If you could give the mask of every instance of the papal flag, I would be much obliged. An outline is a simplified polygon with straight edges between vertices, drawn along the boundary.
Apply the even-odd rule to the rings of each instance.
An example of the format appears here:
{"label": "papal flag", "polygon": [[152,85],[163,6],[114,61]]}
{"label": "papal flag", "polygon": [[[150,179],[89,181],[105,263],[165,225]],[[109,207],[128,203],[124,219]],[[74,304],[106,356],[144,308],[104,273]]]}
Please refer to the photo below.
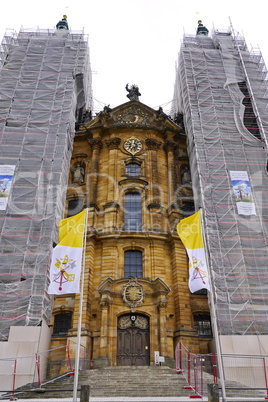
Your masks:
{"label": "papal flag", "polygon": [[192,293],[205,288],[205,289],[210,290],[210,287],[208,279],[208,272],[206,259],[203,240],[201,220],[201,209],[198,212],[186,218],[181,220],[177,226],[177,230],[181,240],[185,247],[189,258],[189,288]]}
{"label": "papal flag", "polygon": [[48,294],[56,294],[58,295],[70,293],[79,293],[80,277],[81,270],[85,227],[86,209],[80,213],[69,218],[64,219],[59,222],[59,243],[53,250],[50,271],[50,285],[48,289]]}

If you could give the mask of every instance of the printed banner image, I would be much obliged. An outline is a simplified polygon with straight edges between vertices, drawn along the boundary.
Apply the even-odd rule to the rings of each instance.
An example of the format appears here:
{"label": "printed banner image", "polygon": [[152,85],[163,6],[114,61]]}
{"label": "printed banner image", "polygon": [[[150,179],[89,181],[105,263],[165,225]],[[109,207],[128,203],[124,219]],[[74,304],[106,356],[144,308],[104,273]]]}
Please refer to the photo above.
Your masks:
{"label": "printed banner image", "polygon": [[177,226],[177,231],[180,238],[186,249],[188,255],[189,261],[189,279],[188,283],[190,291],[193,293],[202,289],[206,289],[210,291],[210,287],[208,275],[208,270],[205,251],[204,247],[203,236],[201,221],[201,210],[192,215],[180,221]]}
{"label": "printed banner image", "polygon": [[256,215],[255,205],[253,201],[253,196],[250,182],[248,177],[248,173],[245,171],[230,171],[230,175],[233,189],[234,197],[237,207],[238,214],[243,215]]}
{"label": "printed banner image", "polygon": [[14,174],[15,166],[11,165],[0,165],[0,210],[6,210],[7,205],[13,178]]}
{"label": "printed banner image", "polygon": [[210,290],[208,279],[208,271],[206,261],[205,252],[204,248],[200,249],[187,249],[187,253],[189,258],[189,288],[192,293],[204,289]]}

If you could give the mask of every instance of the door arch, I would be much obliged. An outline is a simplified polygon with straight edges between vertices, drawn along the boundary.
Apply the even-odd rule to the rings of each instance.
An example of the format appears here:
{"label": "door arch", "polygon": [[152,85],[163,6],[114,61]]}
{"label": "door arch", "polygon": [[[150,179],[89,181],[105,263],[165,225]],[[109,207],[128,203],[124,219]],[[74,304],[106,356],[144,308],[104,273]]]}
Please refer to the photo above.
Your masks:
{"label": "door arch", "polygon": [[149,317],[135,313],[131,313],[118,317],[117,342],[117,366],[146,366],[150,365],[150,334]]}

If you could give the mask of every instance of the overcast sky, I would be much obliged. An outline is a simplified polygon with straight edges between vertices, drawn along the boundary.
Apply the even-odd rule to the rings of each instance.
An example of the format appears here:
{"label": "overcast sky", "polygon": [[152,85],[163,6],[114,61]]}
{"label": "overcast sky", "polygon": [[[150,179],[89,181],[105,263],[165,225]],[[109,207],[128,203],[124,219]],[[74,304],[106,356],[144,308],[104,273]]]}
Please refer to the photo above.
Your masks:
{"label": "overcast sky", "polygon": [[161,106],[167,114],[170,110],[175,79],[175,63],[177,59],[181,41],[184,33],[195,34],[198,19],[201,19],[208,29],[227,29],[230,25],[230,19],[235,30],[243,34],[249,47],[260,47],[265,60],[268,66],[267,18],[266,13],[266,2],[259,0],[249,3],[244,0],[224,0],[220,1],[200,0],[99,0],[48,0],[44,1],[20,0],[4,1],[1,8],[0,21],[0,37],[2,38],[6,28],[12,28],[19,32],[20,27],[27,28],[53,28],[61,18],[63,14],[67,14],[70,28],[74,30],[84,29],[85,33],[89,35],[90,56],[93,75],[93,86],[94,108],[97,112],[109,103],[112,108],[128,101],[125,85],[129,83],[138,85],[141,93],[140,101],[155,109]]}

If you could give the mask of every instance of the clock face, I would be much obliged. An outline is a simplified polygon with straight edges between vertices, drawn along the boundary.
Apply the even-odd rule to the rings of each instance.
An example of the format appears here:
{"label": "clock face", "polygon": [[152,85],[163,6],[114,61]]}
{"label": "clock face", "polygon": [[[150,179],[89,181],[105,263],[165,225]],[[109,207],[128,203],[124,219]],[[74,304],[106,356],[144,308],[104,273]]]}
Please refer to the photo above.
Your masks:
{"label": "clock face", "polygon": [[125,142],[124,146],[125,150],[133,154],[135,154],[141,150],[142,149],[142,145],[140,141],[138,139],[134,138],[130,138]]}

